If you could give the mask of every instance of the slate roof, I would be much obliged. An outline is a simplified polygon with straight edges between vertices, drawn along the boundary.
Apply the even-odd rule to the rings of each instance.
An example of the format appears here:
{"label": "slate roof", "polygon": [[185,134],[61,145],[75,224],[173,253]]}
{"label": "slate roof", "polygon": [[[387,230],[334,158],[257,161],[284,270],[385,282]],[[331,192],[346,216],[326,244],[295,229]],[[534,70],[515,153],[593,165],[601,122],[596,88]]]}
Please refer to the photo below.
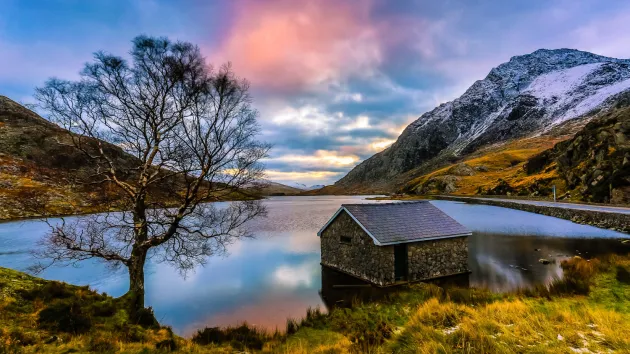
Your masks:
{"label": "slate roof", "polygon": [[319,236],[326,228],[342,211],[346,211],[374,240],[376,245],[384,245],[422,241],[471,235],[470,231],[436,207],[427,201],[418,201],[414,202],[385,203],[363,204],[343,204],[330,220],[318,233]]}

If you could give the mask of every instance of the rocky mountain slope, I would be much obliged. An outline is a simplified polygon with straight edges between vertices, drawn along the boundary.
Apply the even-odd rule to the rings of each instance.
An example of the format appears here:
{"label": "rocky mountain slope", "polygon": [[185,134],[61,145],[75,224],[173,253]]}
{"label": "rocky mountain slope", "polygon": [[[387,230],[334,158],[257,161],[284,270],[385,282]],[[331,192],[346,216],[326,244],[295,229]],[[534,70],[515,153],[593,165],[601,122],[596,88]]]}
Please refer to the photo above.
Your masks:
{"label": "rocky mountain slope", "polygon": [[565,200],[629,204],[630,200],[630,118],[630,91],[619,96],[615,105],[597,114],[588,122],[579,119],[566,122],[536,136],[516,139],[482,148],[453,163],[410,180],[399,190],[406,194],[505,195],[552,198],[552,186],[556,187],[558,199]]}
{"label": "rocky mountain slope", "polygon": [[554,171],[566,182],[566,192],[559,197],[596,202],[606,202],[626,204],[630,202],[630,107],[626,107],[612,110],[591,121],[579,132],[573,138],[557,144],[551,149],[547,150],[531,158],[525,166],[525,171],[529,175]]}
{"label": "rocky mountain slope", "polygon": [[587,119],[595,113],[613,105],[620,93],[630,90],[630,60],[610,58],[586,52],[568,49],[549,50],[541,49],[530,54],[515,57],[493,69],[485,78],[474,83],[462,96],[450,102],[445,103],[421,116],[407,127],[393,145],[361,163],[333,186],[338,189],[361,192],[383,192],[395,190],[411,179],[475,151],[482,147],[516,138],[542,134],[567,121],[577,118]]}

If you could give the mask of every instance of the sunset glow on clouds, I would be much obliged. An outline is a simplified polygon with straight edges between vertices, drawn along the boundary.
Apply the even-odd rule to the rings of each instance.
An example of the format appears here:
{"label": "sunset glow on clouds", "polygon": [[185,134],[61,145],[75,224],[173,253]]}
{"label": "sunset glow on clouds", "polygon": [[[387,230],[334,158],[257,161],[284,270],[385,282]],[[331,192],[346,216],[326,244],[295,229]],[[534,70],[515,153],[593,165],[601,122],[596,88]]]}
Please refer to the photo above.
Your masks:
{"label": "sunset glow on clouds", "polygon": [[56,1],[36,1],[29,6],[20,6],[19,0],[5,0],[0,15],[0,93],[21,102],[31,102],[34,88],[51,76],[76,78],[83,62],[90,60],[91,54],[99,49],[123,56],[129,51],[131,39],[138,34],[161,35],[197,43],[211,65],[217,66],[229,61],[238,75],[250,81],[255,107],[260,111],[261,139],[274,144],[269,158],[265,160],[268,178],[278,182],[298,182],[308,184],[331,184],[363,160],[391,145],[407,125],[428,110],[463,93],[475,80],[483,78],[491,68],[516,55],[525,54],[540,48],[574,48],[617,57],[630,57],[627,35],[630,31],[630,4],[623,1],[595,1],[541,0],[504,2],[487,0],[474,2],[459,0],[449,2],[364,0],[233,0],[172,2],[164,0],[122,0],[78,2]]}
{"label": "sunset glow on clouds", "polygon": [[369,18],[370,1],[361,0],[351,1],[317,0],[302,1],[286,0],[272,1],[242,0],[233,2],[234,21],[229,31],[210,57],[215,62],[231,61],[235,69],[255,85],[281,91],[308,90],[315,88],[319,85],[335,82],[341,78],[357,75],[370,75],[371,70],[381,61],[379,32]]}

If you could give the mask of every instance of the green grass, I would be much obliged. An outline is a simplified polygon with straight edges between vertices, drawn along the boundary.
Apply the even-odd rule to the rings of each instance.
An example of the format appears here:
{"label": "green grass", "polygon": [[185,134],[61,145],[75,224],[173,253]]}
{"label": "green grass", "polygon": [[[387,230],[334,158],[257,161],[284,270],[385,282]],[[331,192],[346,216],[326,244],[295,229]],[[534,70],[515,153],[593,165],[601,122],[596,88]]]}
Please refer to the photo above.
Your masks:
{"label": "green grass", "polygon": [[[630,327],[630,255],[626,257],[614,256],[599,260],[587,260],[577,257],[562,263],[565,277],[548,287],[539,287],[506,294],[497,294],[483,289],[443,288],[429,284],[419,284],[379,302],[356,304],[352,309],[336,309],[327,314],[311,308],[304,319],[288,321],[286,333],[269,333],[245,324],[236,327],[204,329],[190,339],[178,337],[167,327],[131,324],[120,301],[88,289],[40,279],[0,267],[0,353],[55,353],[88,352],[155,353],[162,352],[203,353],[261,352],[268,353],[572,353],[577,351],[606,352],[630,352],[630,337],[622,330]],[[58,318],[61,313],[72,318],[88,318],[89,327],[81,327],[81,321],[58,323],[46,321],[46,311]],[[47,344],[52,336],[62,339]]]}
{"label": "green grass", "polygon": [[294,335],[302,338],[302,343],[311,345],[304,352],[315,351],[321,342],[305,339],[308,335],[321,337],[329,333],[341,333],[348,341],[338,341],[334,352],[401,353],[567,353],[588,349],[594,352],[630,352],[630,338],[619,329],[630,328],[630,283],[622,281],[626,270],[630,270],[630,257],[613,257],[601,261],[576,258],[563,263],[566,277],[550,286],[507,294],[496,294],[478,289],[442,289],[432,285],[420,284],[383,302],[359,305],[351,310],[345,309],[335,310],[322,321],[313,322],[306,318]]}

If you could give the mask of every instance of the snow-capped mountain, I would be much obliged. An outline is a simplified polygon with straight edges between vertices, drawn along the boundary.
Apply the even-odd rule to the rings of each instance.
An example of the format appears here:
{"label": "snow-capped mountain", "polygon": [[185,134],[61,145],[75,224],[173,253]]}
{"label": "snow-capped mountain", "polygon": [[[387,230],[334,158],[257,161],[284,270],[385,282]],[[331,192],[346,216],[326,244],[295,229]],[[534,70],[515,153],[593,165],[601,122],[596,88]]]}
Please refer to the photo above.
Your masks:
{"label": "snow-capped mountain", "polygon": [[630,59],[615,59],[571,49],[548,50],[542,49],[527,55],[517,56],[491,70],[485,79],[477,81],[459,98],[443,104],[421,116],[407,127],[392,146],[361,163],[334,185],[340,187],[351,188],[362,184],[384,189],[399,175],[424,164],[437,157],[460,156],[472,152],[485,145],[543,132],[568,120],[577,118],[586,119],[594,112],[611,105],[617,95],[630,89]]}
{"label": "snow-capped mountain", "polygon": [[307,191],[312,190],[319,189],[324,187],[324,185],[314,185],[308,186],[305,184],[297,182],[287,182],[289,183],[284,183],[285,185]]}

